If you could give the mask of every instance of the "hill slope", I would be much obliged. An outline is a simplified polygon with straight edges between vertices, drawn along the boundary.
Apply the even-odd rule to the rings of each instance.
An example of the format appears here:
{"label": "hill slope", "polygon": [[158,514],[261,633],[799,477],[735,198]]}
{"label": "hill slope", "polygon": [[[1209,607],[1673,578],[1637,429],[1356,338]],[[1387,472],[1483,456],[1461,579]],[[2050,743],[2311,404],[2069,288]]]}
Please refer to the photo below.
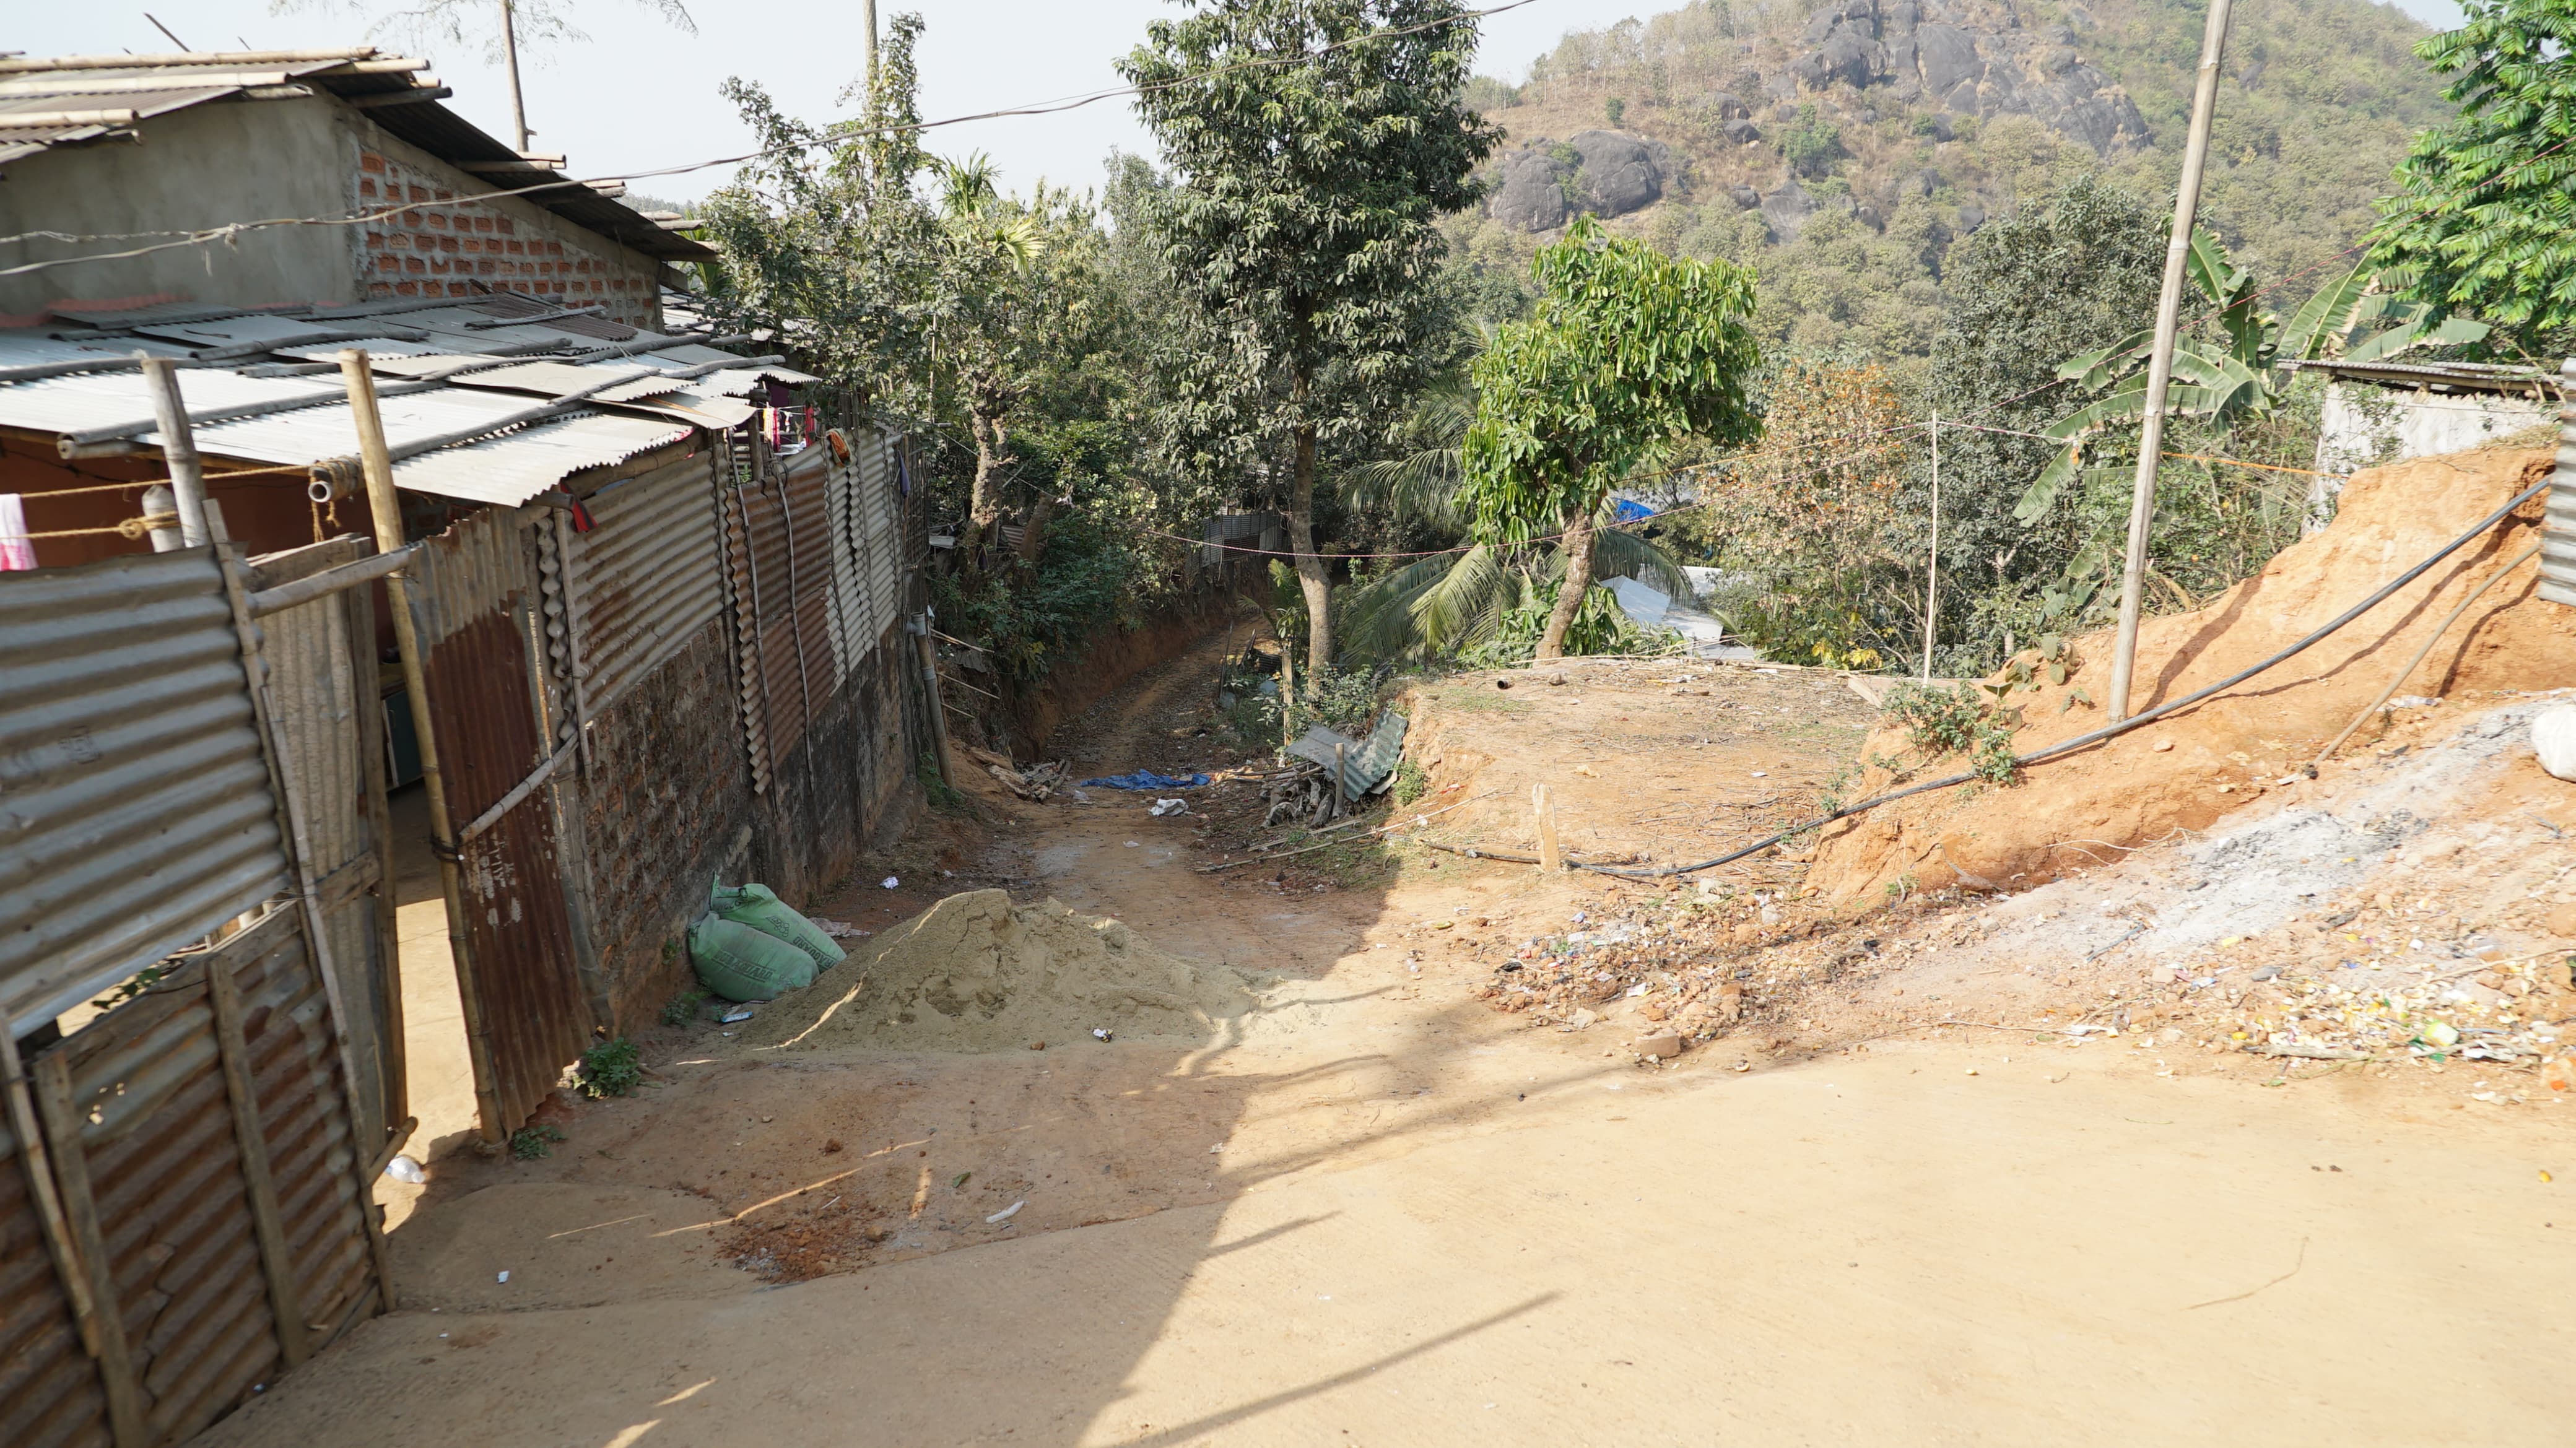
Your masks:
{"label": "hill slope", "polygon": [[[1760,263],[1767,334],[1809,350],[1852,350],[1890,358],[1923,355],[1938,319],[1941,260],[1957,237],[2089,170],[2149,195],[2169,196],[2186,122],[2204,10],[2176,0],[1835,0],[1818,8],[1694,2],[1677,11],[1566,37],[1517,88],[1480,78],[1470,97],[1510,134],[1484,214],[1457,221],[1458,238],[1484,267],[1509,270],[1576,210],[1593,210],[1669,249]],[[2410,134],[2446,114],[2435,81],[2410,51],[2427,30],[2395,9],[2360,0],[2285,0],[2239,14],[2222,85],[2203,215],[2267,281],[2295,271],[2320,281],[2366,225]]]}

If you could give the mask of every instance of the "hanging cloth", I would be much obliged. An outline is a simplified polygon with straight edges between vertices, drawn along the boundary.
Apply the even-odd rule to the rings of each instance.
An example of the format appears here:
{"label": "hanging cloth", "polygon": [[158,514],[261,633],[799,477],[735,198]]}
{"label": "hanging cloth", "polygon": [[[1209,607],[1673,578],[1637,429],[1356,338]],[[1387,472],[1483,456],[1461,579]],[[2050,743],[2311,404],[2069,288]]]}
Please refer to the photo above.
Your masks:
{"label": "hanging cloth", "polygon": [[37,566],[33,542],[26,523],[22,500],[17,493],[0,494],[0,571],[33,571]]}

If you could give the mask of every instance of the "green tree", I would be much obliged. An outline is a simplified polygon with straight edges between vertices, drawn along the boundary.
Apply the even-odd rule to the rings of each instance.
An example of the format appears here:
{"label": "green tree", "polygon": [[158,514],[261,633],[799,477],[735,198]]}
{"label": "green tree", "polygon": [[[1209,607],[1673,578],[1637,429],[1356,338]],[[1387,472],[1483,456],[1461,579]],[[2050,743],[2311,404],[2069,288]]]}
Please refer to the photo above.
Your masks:
{"label": "green tree", "polygon": [[722,254],[706,271],[710,312],[730,330],[765,332],[788,342],[803,365],[869,410],[918,374],[929,334],[923,306],[943,251],[939,219],[914,195],[913,182],[930,164],[919,148],[914,47],[923,24],[917,14],[895,17],[880,57],[878,81],[858,120],[819,128],[787,116],[758,83],[730,77],[722,86],[760,142],[762,154],[708,200],[701,235]]}
{"label": "green tree", "polygon": [[1758,437],[1760,424],[1745,391],[1759,352],[1747,322],[1755,301],[1752,274],[1731,263],[1668,258],[1639,240],[1611,237],[1588,215],[1537,256],[1534,271],[1541,293],[1535,318],[1500,329],[1473,368],[1478,410],[1464,441],[1462,463],[1480,534],[1487,542],[1526,543],[1544,531],[1563,530],[1564,580],[1536,650],[1538,658],[1556,658],[1591,585],[1596,515],[1612,488],[1640,463],[1691,436],[1722,446]]}
{"label": "green tree", "polygon": [[1310,621],[1310,668],[1320,672],[1332,659],[1329,573],[1314,544],[1318,448],[1379,433],[1424,378],[1437,373],[1446,318],[1432,286],[1445,246],[1434,219],[1477,200],[1473,171],[1500,134],[1460,103],[1477,28],[1456,0],[1206,0],[1192,15],[1152,24],[1147,41],[1119,64],[1175,175],[1147,213],[1198,333],[1173,376],[1176,441],[1198,471],[1247,467],[1287,444],[1289,529]]}
{"label": "green tree", "polygon": [[2436,72],[2451,78],[2443,96],[2460,110],[2455,120],[2420,133],[2396,171],[2397,191],[2384,200],[2368,264],[2408,274],[2414,295],[2441,308],[2470,312],[2507,327],[2527,346],[2542,347],[2542,335],[2576,326],[2576,144],[2576,0],[2466,0],[2462,27],[2423,40],[2416,52]]}
{"label": "green tree", "polygon": [[[1965,641],[1935,661],[1942,672],[1982,672],[2000,659],[1995,643],[2010,631],[2029,636],[2044,585],[2054,583],[2090,532],[2071,508],[2054,513],[2038,528],[2014,519],[2013,506],[2061,446],[2031,437],[2064,414],[2073,386],[2055,375],[2059,360],[2112,342],[2149,323],[2157,300],[2168,224],[2138,197],[2089,176],[2074,181],[2040,204],[1994,222],[1951,250],[1945,283],[1951,300],[1933,347],[1924,403],[1950,425],[1942,429],[1942,637]],[[1928,509],[1928,495],[1917,494],[1914,507]]]}

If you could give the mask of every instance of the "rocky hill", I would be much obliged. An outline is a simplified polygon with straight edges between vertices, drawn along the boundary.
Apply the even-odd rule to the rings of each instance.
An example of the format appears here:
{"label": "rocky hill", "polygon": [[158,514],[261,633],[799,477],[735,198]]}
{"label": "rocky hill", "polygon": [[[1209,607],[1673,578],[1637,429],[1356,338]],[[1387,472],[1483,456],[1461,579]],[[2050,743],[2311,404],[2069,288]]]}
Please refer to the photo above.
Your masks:
{"label": "rocky hill", "polygon": [[[1764,325],[1775,341],[1898,358],[1921,355],[1937,322],[1942,256],[1960,236],[2090,170],[2147,195],[2169,195],[2185,124],[2203,11],[2176,0],[1838,0],[1813,8],[1696,1],[1677,11],[1565,37],[1518,88],[1480,77],[1470,97],[1509,133],[1483,214],[1457,222],[1457,237],[1485,268],[1504,273],[1575,214],[1589,210],[1673,250],[1757,262],[1764,276]],[[2261,274],[2321,273],[2364,229],[2411,132],[2444,116],[2436,82],[2410,52],[2426,30],[2394,9],[2360,0],[2285,0],[2239,17],[2220,98],[2205,213]]]}

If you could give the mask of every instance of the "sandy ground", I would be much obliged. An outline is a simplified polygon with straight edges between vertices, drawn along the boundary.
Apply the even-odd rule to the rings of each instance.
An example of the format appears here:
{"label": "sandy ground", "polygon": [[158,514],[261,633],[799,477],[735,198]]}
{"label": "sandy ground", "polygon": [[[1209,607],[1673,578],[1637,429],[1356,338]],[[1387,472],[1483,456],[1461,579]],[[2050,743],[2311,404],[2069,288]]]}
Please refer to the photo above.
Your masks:
{"label": "sandy ground", "polygon": [[[2576,1154],[2556,1113],[2465,1110],[2412,1076],[2343,1072],[2291,1081],[2116,1043],[1970,1030],[1869,1040],[1799,1001],[1672,1066],[1639,1065],[1617,1025],[1540,1030],[1476,997],[1500,951],[1650,893],[1406,849],[1397,860],[1200,873],[1240,849],[1221,790],[1179,819],[1091,790],[1092,804],[979,801],[983,825],[932,828],[941,889],[993,885],[1119,919],[1163,949],[1259,977],[1262,1008],[1198,1040],[1062,1044],[977,1055],[844,1051],[762,1055],[708,1025],[646,1038],[653,1090],[560,1113],[568,1139],[542,1162],[445,1157],[394,1241],[404,1302],[207,1434],[209,1444],[633,1444],[2124,1443],[2266,1434],[2367,1443],[2556,1441],[2576,1332],[2557,1306],[2576,1285]],[[1067,733],[1079,773],[1214,757],[1190,722],[1208,695],[1215,644],[1141,679]],[[1741,728],[1656,783],[1721,796],[1762,768],[1811,790],[1849,751],[1824,689],[1790,729]],[[1508,756],[1522,767],[1578,730],[1588,759],[1735,699],[1737,717],[1786,683],[1712,678],[1710,695],[1611,690]],[[1943,968],[1942,984],[1983,1006],[1971,971]],[[1652,829],[1601,842],[1661,854]]]}

